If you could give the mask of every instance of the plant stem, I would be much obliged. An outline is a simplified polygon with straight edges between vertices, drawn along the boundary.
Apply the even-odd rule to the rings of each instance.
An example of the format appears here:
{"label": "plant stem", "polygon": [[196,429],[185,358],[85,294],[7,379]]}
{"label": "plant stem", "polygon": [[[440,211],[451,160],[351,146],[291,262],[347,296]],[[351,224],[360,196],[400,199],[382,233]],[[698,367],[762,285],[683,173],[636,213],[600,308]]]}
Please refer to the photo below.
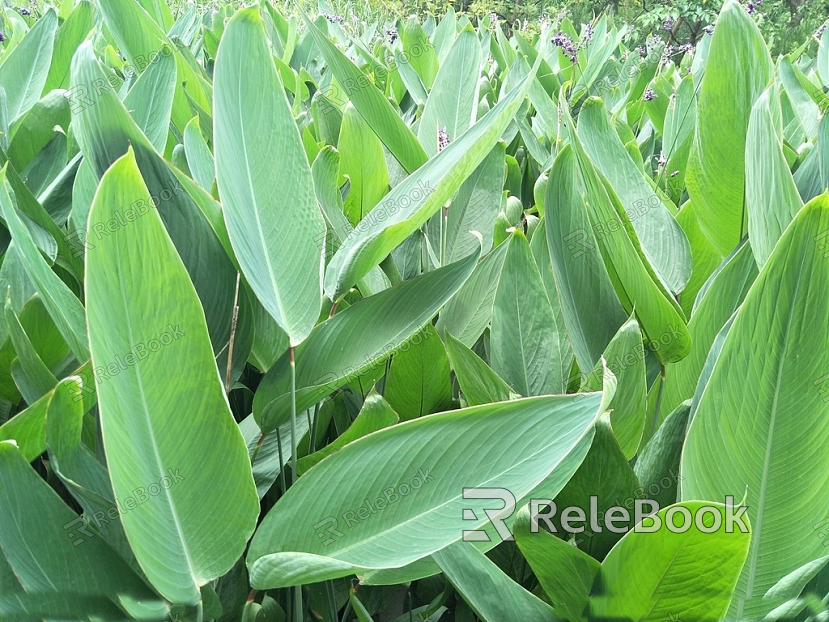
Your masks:
{"label": "plant stem", "polygon": [[284,495],[287,489],[284,470],[285,466],[282,449],[281,438],[279,428],[276,428],[277,440],[277,445],[280,468],[280,481],[282,492]]}
{"label": "plant stem", "polygon": [[[291,477],[292,485],[296,482],[297,476],[297,436],[296,421],[297,417],[296,408],[296,372],[295,351],[292,345],[289,348],[290,374],[291,398],[291,464],[292,472]],[[301,585],[294,587],[294,622],[304,622]]]}
{"label": "plant stem", "polygon": [[228,355],[226,373],[226,381],[225,383],[226,393],[230,392],[231,377],[232,371],[232,361],[234,341],[238,317],[238,299],[240,279],[240,273],[237,272],[237,277],[235,287],[235,291],[232,318],[231,329],[228,347]]}
{"label": "plant stem", "polygon": [[665,369],[664,365],[661,365],[660,377],[660,385],[658,390],[656,403],[653,417],[651,433],[651,437],[653,437],[657,431],[659,418],[659,412],[663,395],[665,380]]}

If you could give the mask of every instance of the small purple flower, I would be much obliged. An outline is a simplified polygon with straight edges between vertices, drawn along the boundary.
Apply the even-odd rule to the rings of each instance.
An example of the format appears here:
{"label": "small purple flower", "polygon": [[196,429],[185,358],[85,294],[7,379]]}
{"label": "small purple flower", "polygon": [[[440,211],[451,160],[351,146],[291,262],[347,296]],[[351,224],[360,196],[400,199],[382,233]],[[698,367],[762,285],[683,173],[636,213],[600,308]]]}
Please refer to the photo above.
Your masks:
{"label": "small purple flower", "polygon": [[30,16],[31,13],[30,13],[29,9],[25,8],[21,8],[20,11],[21,14],[25,16]]}
{"label": "small purple flower", "polygon": [[565,33],[559,30],[555,36],[551,39],[551,43],[556,46],[561,48],[564,53],[570,58],[571,62],[575,63],[577,59],[577,49],[571,38]]}
{"label": "small purple flower", "polygon": [[647,55],[647,50],[642,46],[637,46],[636,49],[639,53],[641,58],[645,58]]}
{"label": "small purple flower", "polygon": [[5,40],[6,38],[4,33],[0,32],[0,42],[6,41]]}
{"label": "small purple flower", "polygon": [[450,141],[448,134],[445,127],[438,130],[438,152],[440,152],[444,149],[449,145]]}
{"label": "small purple flower", "polygon": [[660,153],[660,155],[658,161],[658,167],[662,168],[663,167],[664,167],[666,163],[666,159],[664,153]]}
{"label": "small purple flower", "polygon": [[648,88],[645,92],[643,98],[644,101],[651,101],[657,96],[652,88]]}
{"label": "small purple flower", "polygon": [[390,44],[394,44],[397,39],[398,39],[399,35],[397,29],[393,28],[388,28],[385,33],[386,35],[389,39]]}
{"label": "small purple flower", "polygon": [[663,30],[670,32],[672,30],[674,23],[673,17],[669,17],[664,21],[663,26]]}
{"label": "small purple flower", "polygon": [[711,25],[706,26],[703,30],[706,35],[713,35],[714,31],[714,24],[709,24]]}
{"label": "small purple flower", "polygon": [[824,22],[815,32],[813,36],[815,39],[820,40],[827,25],[827,22]]}
{"label": "small purple flower", "polygon": [[582,42],[588,42],[592,40],[594,34],[594,30],[592,24],[583,24],[584,33],[582,37]]}
{"label": "small purple flower", "polygon": [[324,17],[329,23],[340,23],[340,24],[344,22],[344,18],[338,15],[326,13],[319,14]]}

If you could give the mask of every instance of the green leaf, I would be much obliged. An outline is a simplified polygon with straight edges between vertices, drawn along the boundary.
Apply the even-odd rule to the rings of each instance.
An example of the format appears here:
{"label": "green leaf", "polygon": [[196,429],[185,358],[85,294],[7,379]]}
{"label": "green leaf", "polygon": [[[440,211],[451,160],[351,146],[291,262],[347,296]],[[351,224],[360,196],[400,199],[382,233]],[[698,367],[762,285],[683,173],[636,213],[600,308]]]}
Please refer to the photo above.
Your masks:
{"label": "green leaf", "polygon": [[170,55],[159,54],[155,59],[138,78],[123,100],[124,105],[157,152],[163,153],[168,136],[176,83],[176,70],[175,59]]}
{"label": "green leaf", "polygon": [[[23,587],[29,593],[46,592],[54,607],[52,617],[80,620],[73,596],[97,596],[106,598],[137,619],[160,620],[167,614],[167,607],[152,591],[102,539],[89,530],[88,525],[69,508],[51,488],[28,464],[17,448],[11,442],[0,442],[0,543],[6,558]],[[63,615],[54,615],[59,609]]]}
{"label": "green leaf", "polygon": [[[350,182],[350,189],[343,206],[343,211],[353,225],[357,225],[373,207],[379,204],[389,187],[388,171],[382,145],[380,141],[353,105],[349,102],[344,110],[338,143],[340,154],[339,176],[347,176]],[[346,231],[341,236],[345,237]]]}
{"label": "green leaf", "polygon": [[345,91],[345,95],[351,100],[364,119],[406,171],[411,174],[427,161],[428,157],[415,136],[385,97],[333,42],[329,39],[303,14],[303,18],[314,42],[319,48],[328,66]]}
{"label": "green leaf", "polygon": [[58,20],[54,9],[49,9],[34,25],[19,44],[6,55],[0,65],[0,86],[5,90],[7,113],[10,126],[40,99],[45,87],[52,57]]}
{"label": "green leaf", "polygon": [[[682,458],[681,498],[722,499],[726,495],[744,498],[753,527],[751,548],[728,614],[737,618],[760,618],[783,601],[776,599],[763,600],[763,594],[782,577],[826,552],[813,524],[826,513],[819,492],[827,468],[821,457],[829,448],[829,425],[826,420],[827,406],[823,396],[829,357],[825,344],[829,338],[829,267],[819,242],[829,229],[829,195],[824,194],[806,204],[783,234],[738,311],[702,393],[689,428]],[[796,461],[790,460],[793,450],[799,455]]]}
{"label": "green leaf", "polygon": [[[247,558],[253,587],[261,589],[320,581],[375,569],[403,567],[462,539],[463,530],[481,528],[487,523],[483,500],[463,499],[463,488],[483,485],[508,488],[517,499],[529,493],[556,469],[568,470],[575,446],[592,434],[592,425],[602,406],[602,395],[596,392],[575,403],[571,397],[548,396],[518,400],[448,412],[412,420],[372,434],[347,445],[299,478],[264,519],[253,539]],[[472,508],[478,520],[463,520],[463,508]],[[362,506],[367,499],[374,511]]]}
{"label": "green leaf", "polygon": [[436,553],[434,557],[447,579],[460,594],[479,618],[487,622],[497,622],[509,619],[517,619],[554,622],[559,620],[551,607],[516,583],[483,554],[470,544],[465,542],[456,542]]}
{"label": "green leaf", "polygon": [[[469,277],[479,255],[474,252],[467,258],[403,283],[357,302],[315,327],[307,339],[295,349],[297,413],[310,407],[338,388],[374,370],[428,322]],[[253,410],[260,427],[268,432],[289,419],[290,408],[289,356],[286,352],[265,375],[254,397]]]}
{"label": "green leaf", "polygon": [[[668,619],[710,621],[721,620],[726,612],[738,576],[745,560],[751,536],[747,531],[743,533],[737,524],[731,525],[732,532],[728,533],[728,517],[733,510],[727,510],[723,505],[697,501],[690,501],[665,508],[637,525],[654,532],[629,531],[610,552],[603,562],[590,596],[588,619],[598,621],[609,617],[650,622],[661,622]],[[667,521],[673,521],[674,528],[687,529],[681,533],[667,528]]]}
{"label": "green leaf", "polygon": [[[155,487],[160,493],[122,516],[123,526],[138,561],[152,584],[170,601],[192,605],[200,600],[199,586],[226,573],[241,555],[258,516],[258,500],[243,439],[230,411],[214,360],[204,315],[191,281],[156,211],[101,239],[87,254],[86,292],[91,350],[94,363],[113,375],[104,378],[97,372],[101,424],[112,486],[118,500]],[[108,170],[101,182],[88,219],[91,227],[111,219],[117,207],[149,195],[131,150]],[[155,296],[144,284],[149,280],[164,285],[169,304],[160,307]],[[165,392],[171,368],[176,370],[176,393]],[[224,543],[218,550],[214,545],[218,538]]]}
{"label": "green leaf", "polygon": [[620,326],[626,321],[626,315],[614,290],[600,253],[587,215],[583,197],[578,187],[577,164],[572,148],[566,145],[554,160],[545,192],[545,204],[559,206],[555,217],[545,217],[545,230],[564,322],[571,340],[576,360],[582,369],[592,369]]}
{"label": "green leaf", "polygon": [[445,348],[432,324],[427,324],[422,330],[403,343],[399,351],[394,355],[385,380],[383,395],[400,417],[404,421],[432,413],[450,409],[452,402],[452,392],[449,362]]}
{"label": "green leaf", "polygon": [[217,178],[229,235],[244,273],[256,296],[290,338],[291,344],[296,345],[306,338],[315,324],[320,309],[325,227],[317,206],[310,170],[293,117],[270,55],[263,23],[257,8],[239,11],[229,23],[222,38],[216,62],[215,111],[214,127]]}
{"label": "green leaf", "polygon": [[[438,151],[438,131],[444,128],[450,141],[458,138],[467,130],[472,122],[476,101],[478,79],[480,74],[480,62],[481,46],[471,25],[460,32],[449,50],[447,57],[443,60],[427,99],[418,127],[418,139],[429,156],[433,157]],[[404,28],[403,41],[406,45],[406,32]]]}
{"label": "green leaf", "polygon": [[588,102],[581,110],[578,120],[578,134],[588,155],[611,185],[618,196],[640,243],[642,251],[659,278],[672,293],[682,292],[691,275],[691,249],[684,232],[660,197],[651,187],[642,172],[626,150],[619,136],[611,124],[603,104],[600,99],[597,103]]}
{"label": "green leaf", "polygon": [[[626,459],[630,460],[636,453],[644,428],[646,412],[646,374],[645,363],[646,351],[643,345],[641,332],[635,319],[630,318],[620,329],[608,345],[603,355],[606,364],[617,380],[619,388],[610,404],[612,429],[619,446]],[[593,391],[602,389],[603,371],[601,360],[584,380],[581,390]]]}
{"label": "green leaf", "polygon": [[184,132],[184,142],[188,164],[194,179],[205,191],[210,192],[215,180],[215,164],[213,156],[202,135],[198,116],[194,116],[186,126]]}
{"label": "green leaf", "polygon": [[[600,250],[617,294],[628,314],[635,312],[645,337],[662,363],[676,362],[686,356],[690,348],[690,338],[681,309],[654,272],[640,245],[627,213],[621,205],[614,190],[595,168],[581,144],[569,116],[565,110],[565,123],[570,131],[571,142],[581,175],[589,217],[596,235],[596,245]],[[590,97],[584,107],[599,105],[601,100]],[[608,228],[604,235],[598,236],[599,226]]]}
{"label": "green leaf", "polygon": [[565,350],[566,336],[555,324],[550,304],[528,242],[522,232],[517,231],[511,235],[493,306],[491,336],[491,360],[493,370],[500,376],[518,393],[526,396],[563,393],[569,364],[562,356]]}
{"label": "green leaf", "polygon": [[441,312],[436,327],[440,335],[449,332],[456,336],[466,347],[472,347],[490,324],[495,296],[505,258],[508,245],[504,244],[497,247],[488,253],[475,268],[469,278]]}
{"label": "green leaf", "polygon": [[70,81],[70,66],[72,57],[78,47],[90,32],[94,25],[94,12],[92,3],[87,0],[80,0],[66,19],[59,27],[55,36],[52,59],[42,93],[44,95],[53,90],[67,88]]}
{"label": "green leaf", "polygon": [[722,255],[717,251],[699,227],[699,223],[691,202],[687,201],[676,215],[677,222],[682,226],[691,247],[692,257],[694,268],[690,278],[684,290],[677,298],[686,317],[690,317],[698,293],[712,272],[719,266],[723,259]]}
{"label": "green leaf", "polygon": [[[600,569],[600,563],[573,545],[539,528],[539,524],[526,505],[520,511],[514,523],[513,531],[517,545],[557,612],[567,619],[576,622],[585,621],[585,613],[592,584]],[[562,572],[562,568],[566,568],[567,572]]]}
{"label": "green leaf", "polygon": [[772,74],[772,65],[768,50],[755,22],[736,0],[727,0],[717,20],[699,91],[695,135],[686,176],[687,188],[702,230],[722,256],[729,254],[746,232],[744,206],[746,137],[752,107],[767,85]]}
{"label": "green leaf", "polygon": [[678,483],[681,478],[678,473],[682,448],[686,435],[686,430],[691,408],[691,400],[686,400],[680,404],[667,417],[656,433],[639,453],[634,468],[636,475],[640,482],[643,495],[655,501],[662,507],[676,503],[678,495]]}
{"label": "green leaf", "polygon": [[402,46],[405,54],[406,62],[415,70],[427,89],[432,89],[438,73],[438,59],[434,47],[421,26],[418,18],[412,14],[405,22],[399,32]]}
{"label": "green leaf", "polygon": [[803,204],[783,152],[783,128],[779,97],[776,87],[772,85],[762,93],[753,106],[748,126],[746,142],[745,194],[749,239],[757,264],[761,267],[765,263],[782,233]]}
{"label": "green leaf", "polygon": [[298,462],[298,471],[300,475],[325,458],[349,443],[378,430],[389,427],[399,422],[399,416],[379,393],[372,392],[366,398],[358,416],[346,431],[322,449],[302,458]]}
{"label": "green leaf", "polygon": [[[27,380],[25,387],[18,382],[18,386],[27,403],[32,404],[54,388],[58,381],[40,357],[36,351],[13,309],[10,297],[7,295],[4,307],[4,312],[6,324],[12,344],[17,355],[21,370]],[[14,364],[11,370],[14,376]]]}
{"label": "green leaf", "polygon": [[[757,267],[748,242],[744,242],[715,270],[699,293],[688,327],[692,337],[692,350],[685,359],[674,364],[666,366],[665,382],[657,425],[683,401],[692,397],[696,387],[704,364],[716,335],[742,302],[757,275]],[[653,432],[647,432],[648,436]]]}
{"label": "green leaf", "polygon": [[83,307],[78,299],[56,273],[51,270],[35,244],[28,229],[24,224],[13,205],[6,187],[7,164],[0,173],[0,207],[7,225],[20,254],[22,262],[35,284],[37,291],[64,339],[79,361],[86,361],[89,357],[85,317]]}
{"label": "green leaf", "polygon": [[396,247],[420,227],[452,196],[492,149],[522,102],[537,68],[537,62],[526,78],[512,90],[489,112],[457,140],[392,189],[384,198],[382,204],[376,207],[374,216],[363,221],[364,225],[351,232],[326,268],[325,283],[325,294],[333,299],[344,293],[371,268],[379,263]]}
{"label": "green leaf", "polygon": [[508,384],[499,376],[474,352],[446,331],[444,335],[446,340],[446,347],[451,365],[454,371],[463,394],[469,406],[473,406],[509,400],[514,394]]}

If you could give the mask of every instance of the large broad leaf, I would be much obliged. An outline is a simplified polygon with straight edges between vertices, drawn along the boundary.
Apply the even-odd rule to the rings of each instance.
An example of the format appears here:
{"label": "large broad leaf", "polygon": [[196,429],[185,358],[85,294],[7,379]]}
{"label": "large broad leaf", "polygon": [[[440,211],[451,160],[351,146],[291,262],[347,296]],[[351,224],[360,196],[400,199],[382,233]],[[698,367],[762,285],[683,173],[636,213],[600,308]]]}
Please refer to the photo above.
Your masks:
{"label": "large broad leaf", "polygon": [[545,396],[476,407],[420,418],[380,431],[352,443],[318,464],[292,486],[265,518],[254,537],[247,557],[253,586],[259,589],[300,584],[385,568],[399,568],[461,540],[464,530],[482,529],[488,522],[484,508],[499,504],[482,499],[464,498],[465,487],[504,487],[518,499],[527,494],[557,468],[568,469],[574,447],[592,431],[592,424],[602,406],[602,393],[592,393],[577,402],[567,396]]}
{"label": "large broad leaf", "polygon": [[456,139],[465,132],[473,121],[473,112],[475,108],[480,65],[481,46],[472,28],[468,26],[459,33],[446,58],[439,69],[418,126],[418,139],[430,157],[438,152],[438,131],[444,129],[450,141]]}
{"label": "large broad leaf", "polygon": [[[329,68],[342,86],[346,97],[351,100],[364,119],[401,165],[408,173],[412,173],[427,161],[428,157],[413,133],[389,102],[361,70],[356,67],[346,55],[307,18],[303,15],[307,28],[321,52]],[[337,103],[345,104],[341,94],[325,93]],[[329,110],[329,106],[322,106],[323,115]]]}
{"label": "large broad leaf", "polygon": [[271,57],[263,22],[256,7],[238,12],[228,24],[217,56],[216,67],[214,136],[216,143],[217,179],[229,235],[243,271],[259,300],[296,345],[308,336],[320,311],[325,224],[317,206],[310,169],[295,122]]}
{"label": "large broad leaf", "polygon": [[562,327],[556,325],[550,303],[526,238],[522,232],[516,231],[507,242],[508,248],[495,296],[492,318],[491,337],[491,362],[494,371],[500,376],[518,393],[525,396],[563,393],[570,361],[564,358],[567,337]]}
{"label": "large broad leaf", "polygon": [[[27,592],[41,594],[51,602],[50,619],[84,620],[89,613],[88,597],[99,597],[101,601],[110,603],[109,615],[123,609],[121,619],[130,615],[142,620],[160,620],[167,614],[167,607],[102,538],[89,529],[84,523],[28,464],[17,448],[11,442],[0,442],[0,545],[16,577]],[[34,597],[30,602],[22,601],[24,613],[38,606]],[[0,598],[0,613],[10,604]],[[4,591],[0,596],[9,595]]]}
{"label": "large broad leaf", "polygon": [[[171,602],[196,604],[200,598],[199,586],[226,573],[240,556],[254,528],[258,510],[258,500],[244,441],[232,416],[213,357],[203,311],[190,279],[156,211],[152,211],[100,240],[87,254],[86,295],[91,350],[94,364],[112,374],[97,372],[102,433],[113,489],[118,500],[141,493],[146,497],[136,508],[122,516],[123,526],[138,561],[152,584]],[[148,195],[131,150],[108,170],[102,179],[88,219],[90,228],[113,219],[116,210]],[[160,306],[149,284],[161,285],[167,294],[165,306]],[[170,392],[170,370],[176,370],[175,391]]]}
{"label": "large broad leaf", "polygon": [[744,206],[746,135],[752,107],[769,82],[772,66],[768,50],[755,22],[736,0],[727,0],[717,20],[700,88],[696,130],[686,176],[687,188],[703,231],[722,255],[728,255],[746,232]]}
{"label": "large broad leaf", "polygon": [[[662,622],[666,620],[694,620],[702,622],[713,622],[723,619],[738,576],[745,560],[750,540],[747,521],[743,524],[744,532],[736,521],[728,521],[734,510],[719,504],[689,501],[671,506],[644,520],[622,538],[606,557],[594,582],[589,601],[588,619],[597,621],[611,619],[636,620],[642,622]],[[670,520],[674,529],[668,528]]]}
{"label": "large broad leaf", "polygon": [[829,362],[829,262],[820,240],[829,234],[829,195],[824,194],[806,205],[783,234],[736,315],[693,414],[682,458],[681,498],[722,500],[726,494],[745,499],[754,532],[749,555],[736,589],[729,615],[737,619],[758,619],[783,601],[763,598],[764,593],[782,577],[826,552],[813,524],[825,517],[824,483],[829,480],[829,466],[823,458],[829,449],[829,405],[824,398]]}
{"label": "large broad leaf", "polygon": [[559,153],[553,163],[546,189],[545,205],[550,215],[544,218],[548,246],[564,321],[570,337],[576,360],[580,369],[591,370],[621,325],[626,321],[626,314],[616,294],[596,242],[578,185],[578,168],[571,146],[565,146]]}
{"label": "large broad leaf", "polygon": [[124,99],[124,105],[158,153],[163,153],[169,132],[171,115],[176,85],[176,67],[174,57],[161,54],[155,59],[139,77]]}
{"label": "large broad leaf", "polygon": [[779,237],[803,205],[783,151],[783,136],[782,115],[777,87],[773,84],[758,98],[752,109],[748,126],[746,142],[745,198],[748,222],[749,241],[758,265],[762,266],[770,255]]}
{"label": "large broad leaf", "polygon": [[332,299],[341,295],[423,224],[452,196],[492,149],[523,101],[537,68],[537,62],[528,75],[505,96],[496,106],[459,138],[394,188],[361,224],[350,233],[327,267],[325,278],[325,293]]}
{"label": "large broad leaf", "polygon": [[[96,104],[82,108],[73,116],[73,128],[82,152],[98,178],[132,146],[144,181],[151,192],[119,210],[112,223],[98,223],[97,229],[86,228],[86,251],[90,251],[111,234],[113,226],[127,227],[153,210],[160,215],[198,293],[206,318],[217,363],[225,368],[233,315],[233,305],[237,272],[222,218],[221,208],[207,193],[168,163],[159,155],[113,91],[102,88],[97,94]],[[95,57],[90,42],[84,42],[73,58],[72,75],[73,86],[88,84],[104,79],[104,72]],[[233,349],[235,368],[240,369],[247,357],[251,335],[244,327],[246,296],[240,295],[240,318]]]}
{"label": "large broad leaf", "polygon": [[5,91],[8,120],[10,125],[33,106],[39,100],[45,86],[51,62],[58,20],[55,10],[50,8],[35,24],[18,45],[7,54],[0,66],[0,85]]}
{"label": "large broad leaf", "polygon": [[479,618],[487,622],[498,622],[509,619],[555,622],[559,620],[551,607],[516,583],[494,563],[469,543],[456,542],[435,554],[434,557],[447,579],[462,596]]}
{"label": "large broad leaf", "polygon": [[94,24],[94,12],[92,3],[87,0],[80,0],[70,14],[57,30],[54,42],[53,55],[46,80],[42,91],[44,95],[53,89],[68,88],[70,79],[70,65],[72,57],[77,48],[89,33]]}
{"label": "large broad leaf", "polygon": [[[479,254],[474,253],[463,260],[408,281],[357,302],[316,327],[305,341],[296,348],[296,392],[297,412],[309,408],[336,389],[374,370],[428,322],[468,278]],[[268,433],[289,418],[291,393],[288,352],[274,364],[264,377],[254,397],[253,411],[261,428]]]}
{"label": "large broad leaf", "polygon": [[632,160],[618,134],[611,124],[603,104],[599,102],[594,105],[585,105],[580,112],[578,122],[578,134],[589,156],[616,191],[640,242],[642,250],[658,276],[671,292],[680,293],[691,276],[691,249],[684,232],[660,197],[651,187],[643,174],[641,167]]}
{"label": "large broad leaf", "polygon": [[447,331],[444,334],[448,356],[459,385],[467,404],[472,406],[509,400],[514,393],[506,382],[500,377],[475,353]]}

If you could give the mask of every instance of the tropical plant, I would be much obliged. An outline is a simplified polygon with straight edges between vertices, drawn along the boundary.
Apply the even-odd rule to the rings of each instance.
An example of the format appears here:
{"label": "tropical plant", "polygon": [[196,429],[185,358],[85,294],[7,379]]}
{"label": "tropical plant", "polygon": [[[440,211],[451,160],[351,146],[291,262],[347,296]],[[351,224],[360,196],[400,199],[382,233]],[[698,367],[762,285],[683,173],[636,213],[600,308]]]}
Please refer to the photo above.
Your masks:
{"label": "tropical plant", "polygon": [[474,26],[465,15],[356,24],[327,9],[313,17],[271,5],[175,13],[160,0],[83,0],[0,12],[0,203],[4,308],[0,321],[0,619],[15,621],[394,621],[628,620],[645,621],[825,620],[829,615],[828,555],[829,405],[829,32],[775,60],[748,9],[729,0],[695,46],[651,37],[639,48],[604,16],[578,29],[566,18],[521,32],[485,16]]}

